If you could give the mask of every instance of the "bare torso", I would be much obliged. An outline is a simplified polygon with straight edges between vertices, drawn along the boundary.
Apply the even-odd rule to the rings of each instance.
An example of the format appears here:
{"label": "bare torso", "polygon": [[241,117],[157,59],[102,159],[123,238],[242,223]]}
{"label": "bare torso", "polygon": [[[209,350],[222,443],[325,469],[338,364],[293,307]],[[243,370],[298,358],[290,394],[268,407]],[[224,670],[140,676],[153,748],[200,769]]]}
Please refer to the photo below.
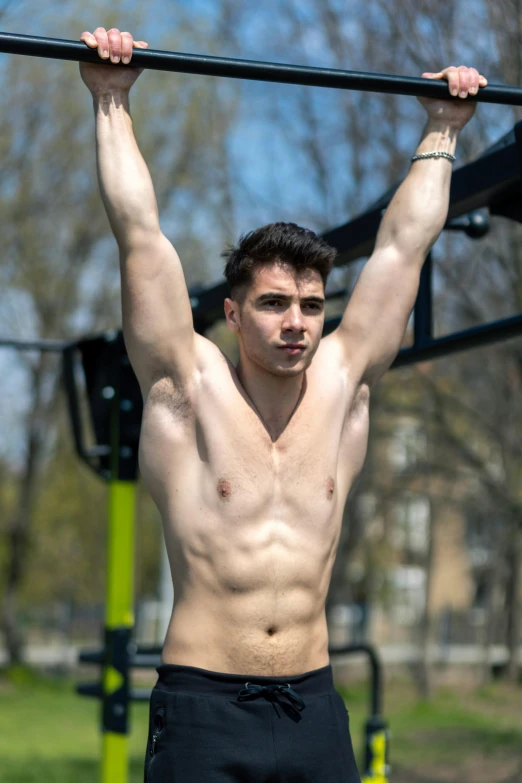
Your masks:
{"label": "bare torso", "polygon": [[323,667],[329,662],[325,603],[340,534],[343,509],[349,491],[364,462],[368,436],[369,389],[340,371],[327,340],[323,340],[306,374],[306,389],[298,406],[283,432],[273,440],[246,394],[231,363],[210,343],[192,391],[190,405],[178,403],[171,381],[161,380],[152,390],[145,405],[140,446],[140,465],[144,480],[161,512],[174,585],[174,607],[163,650],[163,661],[228,673],[289,676]]}

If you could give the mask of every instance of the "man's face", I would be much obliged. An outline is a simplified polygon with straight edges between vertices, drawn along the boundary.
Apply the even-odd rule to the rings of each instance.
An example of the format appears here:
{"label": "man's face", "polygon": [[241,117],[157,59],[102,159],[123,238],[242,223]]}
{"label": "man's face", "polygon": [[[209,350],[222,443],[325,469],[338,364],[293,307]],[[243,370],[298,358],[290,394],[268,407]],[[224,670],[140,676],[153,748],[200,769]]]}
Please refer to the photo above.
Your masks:
{"label": "man's face", "polygon": [[312,268],[299,273],[290,266],[278,263],[261,265],[255,272],[252,284],[248,289],[243,304],[230,299],[225,300],[225,310],[229,327],[237,333],[244,352],[249,360],[259,365],[272,374],[285,377],[297,375],[305,370],[310,364],[321,339],[324,321],[324,287],[320,274]]}

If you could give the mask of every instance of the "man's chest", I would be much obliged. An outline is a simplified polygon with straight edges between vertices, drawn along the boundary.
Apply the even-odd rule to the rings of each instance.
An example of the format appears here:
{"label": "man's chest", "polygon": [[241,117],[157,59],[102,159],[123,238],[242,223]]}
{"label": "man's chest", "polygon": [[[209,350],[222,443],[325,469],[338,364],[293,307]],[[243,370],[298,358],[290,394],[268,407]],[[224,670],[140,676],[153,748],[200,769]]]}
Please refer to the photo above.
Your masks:
{"label": "man's chest", "polygon": [[233,508],[237,500],[244,504],[250,496],[252,504],[301,507],[329,505],[345,498],[354,475],[362,466],[366,452],[368,407],[363,400],[349,399],[345,389],[340,387],[320,392],[312,388],[279,436],[274,441],[261,419],[248,403],[240,397],[235,398],[233,404],[215,394],[211,397],[214,404],[201,406],[196,426],[199,456],[204,458],[206,493],[210,499],[214,493],[218,501]]}
{"label": "man's chest", "polygon": [[364,461],[368,432],[368,395],[360,390],[351,390],[347,384],[311,383],[307,393],[279,436],[274,440],[252,404],[227,378],[215,375],[199,389],[193,415],[182,423],[164,396],[146,408],[142,433],[140,462],[146,483],[162,506],[177,514],[177,507],[185,509],[194,505],[212,509],[232,518],[267,516],[329,516],[329,509],[342,507],[350,488]]}

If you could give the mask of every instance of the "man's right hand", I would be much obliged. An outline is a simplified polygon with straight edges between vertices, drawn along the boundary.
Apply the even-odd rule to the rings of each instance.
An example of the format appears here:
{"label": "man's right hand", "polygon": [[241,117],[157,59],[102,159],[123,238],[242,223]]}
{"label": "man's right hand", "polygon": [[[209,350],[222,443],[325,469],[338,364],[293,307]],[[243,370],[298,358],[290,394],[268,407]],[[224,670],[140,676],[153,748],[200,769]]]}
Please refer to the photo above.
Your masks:
{"label": "man's right hand", "polygon": [[87,63],[80,63],[80,71],[82,79],[93,95],[114,91],[129,91],[143,69],[135,68],[129,66],[132,56],[133,48],[148,48],[148,44],[144,41],[134,41],[132,35],[127,32],[121,32],[117,29],[113,28],[108,31],[99,26],[93,33],[83,32],[80,39],[91,48],[97,48],[100,60],[115,63],[122,63],[128,67],[114,67],[110,65],[105,66]]}

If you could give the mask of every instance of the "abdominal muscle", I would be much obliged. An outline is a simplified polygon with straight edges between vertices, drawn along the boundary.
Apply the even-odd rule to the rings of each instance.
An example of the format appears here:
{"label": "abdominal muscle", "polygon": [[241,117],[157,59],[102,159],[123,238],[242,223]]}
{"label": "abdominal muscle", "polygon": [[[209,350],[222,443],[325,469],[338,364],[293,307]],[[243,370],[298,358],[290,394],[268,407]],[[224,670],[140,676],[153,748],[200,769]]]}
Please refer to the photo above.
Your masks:
{"label": "abdominal muscle", "polygon": [[205,549],[200,546],[183,546],[182,542],[167,538],[175,592],[175,604],[165,641],[162,658],[164,663],[175,663],[228,673],[259,675],[289,676],[320,668],[328,664],[328,637],[324,607],[337,545],[340,523],[329,526],[329,541],[305,540],[299,526],[265,520],[248,526],[250,530],[235,536],[212,534],[212,548]]}

